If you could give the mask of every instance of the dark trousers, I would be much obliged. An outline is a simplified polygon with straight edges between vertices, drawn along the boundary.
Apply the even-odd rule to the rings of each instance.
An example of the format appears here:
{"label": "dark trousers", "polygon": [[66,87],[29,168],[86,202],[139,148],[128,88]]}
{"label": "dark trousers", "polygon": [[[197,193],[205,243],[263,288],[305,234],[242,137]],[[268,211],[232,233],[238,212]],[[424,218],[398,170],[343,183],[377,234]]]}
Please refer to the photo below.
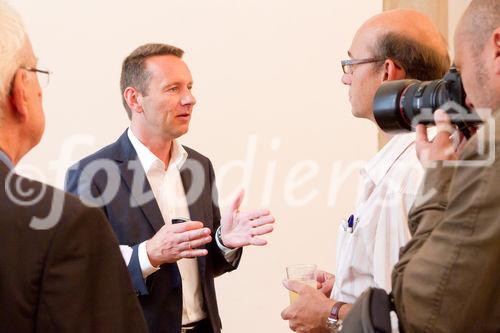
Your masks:
{"label": "dark trousers", "polygon": [[[180,332],[193,333],[213,333],[213,332],[210,321],[208,318],[206,318],[196,323],[194,327],[190,329],[183,328]],[[193,325],[189,325],[187,326],[191,326]]]}

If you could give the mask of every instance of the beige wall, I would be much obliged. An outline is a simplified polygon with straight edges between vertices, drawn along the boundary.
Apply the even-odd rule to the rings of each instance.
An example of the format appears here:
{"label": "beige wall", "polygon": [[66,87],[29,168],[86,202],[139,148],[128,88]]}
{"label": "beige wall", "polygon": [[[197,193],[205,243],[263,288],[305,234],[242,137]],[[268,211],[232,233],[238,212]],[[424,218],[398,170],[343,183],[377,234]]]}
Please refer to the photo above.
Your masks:
{"label": "beige wall", "polygon": [[[281,286],[285,265],[295,263],[313,263],[332,271],[335,263],[334,254],[337,222],[354,208],[357,176],[343,178],[343,173],[374,154],[377,148],[376,130],[371,124],[353,118],[350,114],[346,88],[339,83],[341,72],[339,61],[344,58],[355,30],[368,17],[382,10],[382,0],[360,0],[342,1],[318,0],[308,5],[301,1],[280,0],[226,1],[221,0],[199,1],[129,1],[40,1],[18,0],[12,2],[23,15],[36,51],[43,64],[55,72],[45,93],[47,128],[43,141],[20,165],[50,183],[62,186],[65,163],[57,162],[68,151],[72,160],[78,159],[113,141],[127,127],[127,119],[121,105],[118,87],[120,62],[136,45],[152,41],[169,42],[187,50],[186,60],[192,69],[198,102],[190,133],[181,141],[211,157],[219,177],[221,195],[224,200],[237,188],[244,177],[248,180],[246,208],[270,206],[278,220],[275,233],[269,239],[270,245],[263,249],[247,249],[239,270],[216,280],[225,331],[231,333],[288,332],[286,323],[280,320],[280,312],[288,303],[288,295]],[[447,29],[452,33],[469,0],[449,0]],[[290,190],[290,178],[305,177],[309,177],[295,190]],[[239,166],[242,160],[248,160],[246,173]],[[413,1],[415,7],[422,6],[422,1]],[[332,193],[338,194],[332,203]]]}
{"label": "beige wall", "polygon": [[457,26],[459,20],[461,16],[469,4],[470,4],[471,0],[449,0],[448,23],[449,36],[449,40],[450,54],[453,61],[454,57],[454,42],[453,40],[454,36],[454,32]]}
{"label": "beige wall", "polygon": [[[296,0],[208,1],[171,0],[167,1],[96,1],[17,0],[13,2],[23,15],[37,54],[45,65],[54,72],[45,94],[47,129],[41,144],[23,161],[22,166],[37,170],[50,183],[61,185],[65,164],[56,161],[69,151],[71,160],[79,159],[116,139],[127,126],[127,119],[121,105],[118,84],[121,59],[139,44],[152,41],[169,42],[187,50],[186,58],[195,79],[195,94],[198,100],[190,132],[181,141],[211,157],[218,173],[222,198],[227,198],[237,187],[243,177],[242,168],[230,167],[248,156],[249,183],[246,207],[270,206],[279,221],[267,247],[247,249],[239,270],[217,280],[220,307],[225,331],[230,333],[287,332],[287,323],[280,320],[280,312],[288,303],[288,296],[281,284],[286,264],[313,263],[333,271],[336,230],[339,220],[350,213],[354,206],[357,177],[342,178],[349,168],[373,155],[377,148],[375,127],[366,121],[354,119],[350,114],[346,88],[340,82],[341,70],[339,62],[344,58],[355,30],[368,17],[382,10],[382,1],[355,0],[347,1],[318,0],[308,3]],[[306,177],[294,190],[290,180]],[[272,186],[266,175],[275,167]],[[336,200],[332,201],[331,193],[337,194]],[[74,142],[80,144],[71,151]],[[227,176],[221,176],[225,168]]]}

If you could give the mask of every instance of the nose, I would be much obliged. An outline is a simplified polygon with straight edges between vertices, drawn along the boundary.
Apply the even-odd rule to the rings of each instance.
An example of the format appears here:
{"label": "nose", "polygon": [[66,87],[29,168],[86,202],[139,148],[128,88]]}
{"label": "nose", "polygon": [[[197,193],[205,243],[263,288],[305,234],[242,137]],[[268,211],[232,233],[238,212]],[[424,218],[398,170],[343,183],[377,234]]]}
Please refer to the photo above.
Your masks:
{"label": "nose", "polygon": [[341,82],[345,85],[349,85],[350,87],[352,80],[351,75],[347,74],[343,74],[341,80]]}
{"label": "nose", "polygon": [[194,96],[191,91],[192,90],[187,90],[186,94],[185,94],[181,100],[181,104],[184,106],[189,105],[194,105],[196,104],[196,100]]}

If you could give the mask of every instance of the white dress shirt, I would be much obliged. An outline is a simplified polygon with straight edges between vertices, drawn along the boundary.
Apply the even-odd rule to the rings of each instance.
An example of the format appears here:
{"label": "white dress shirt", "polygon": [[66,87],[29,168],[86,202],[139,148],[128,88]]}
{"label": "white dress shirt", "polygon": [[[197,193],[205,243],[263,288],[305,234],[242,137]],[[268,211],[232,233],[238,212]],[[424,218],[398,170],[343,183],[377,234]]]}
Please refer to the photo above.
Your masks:
{"label": "white dress shirt", "polygon": [[410,238],[408,226],[408,213],[414,202],[424,171],[416,155],[414,140],[415,133],[396,135],[374,156],[360,172],[362,190],[356,210],[352,214],[354,218],[353,228],[349,228],[348,224],[349,214],[339,226],[336,256],[336,279],[330,298],[348,303],[354,303],[361,293],[369,287],[378,287],[390,292],[391,288],[391,275],[393,267],[398,260],[400,247],[404,246]]}
{"label": "white dress shirt", "polygon": [[[180,170],[188,155],[184,148],[175,139],[172,143],[171,155],[168,167],[143,144],[139,141],[130,128],[127,130],[128,137],[137,153],[140,162],[145,172],[165,223],[170,225],[173,218],[190,218],[188,206],[185,193],[180,174]],[[203,307],[203,295],[198,271],[197,258],[183,259],[177,261],[182,281],[183,308],[182,313],[182,326],[204,319],[207,315]],[[139,260],[144,279],[161,268],[151,266],[146,250],[146,242],[139,244],[138,253]],[[217,244],[229,262],[233,260],[236,254],[236,250],[225,248],[216,238]],[[127,265],[129,264],[132,254],[132,247],[120,245],[120,249]]]}

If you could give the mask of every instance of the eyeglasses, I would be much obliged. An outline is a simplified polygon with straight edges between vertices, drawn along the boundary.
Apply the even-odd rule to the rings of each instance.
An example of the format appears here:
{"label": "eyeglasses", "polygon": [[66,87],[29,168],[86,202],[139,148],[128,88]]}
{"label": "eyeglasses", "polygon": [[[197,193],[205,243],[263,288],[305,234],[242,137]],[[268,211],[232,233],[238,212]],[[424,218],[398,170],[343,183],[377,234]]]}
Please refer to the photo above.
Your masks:
{"label": "eyeglasses", "polygon": [[347,74],[352,74],[354,65],[364,64],[378,62],[383,61],[386,59],[368,58],[370,59],[366,59],[354,60],[355,59],[343,60],[341,61],[341,65],[344,73]]}
{"label": "eyeglasses", "polygon": [[38,81],[41,87],[47,87],[49,83],[50,79],[50,74],[52,74],[53,73],[49,71],[44,69],[40,69],[32,67],[20,67],[23,68],[25,70],[36,73],[37,75]]}

